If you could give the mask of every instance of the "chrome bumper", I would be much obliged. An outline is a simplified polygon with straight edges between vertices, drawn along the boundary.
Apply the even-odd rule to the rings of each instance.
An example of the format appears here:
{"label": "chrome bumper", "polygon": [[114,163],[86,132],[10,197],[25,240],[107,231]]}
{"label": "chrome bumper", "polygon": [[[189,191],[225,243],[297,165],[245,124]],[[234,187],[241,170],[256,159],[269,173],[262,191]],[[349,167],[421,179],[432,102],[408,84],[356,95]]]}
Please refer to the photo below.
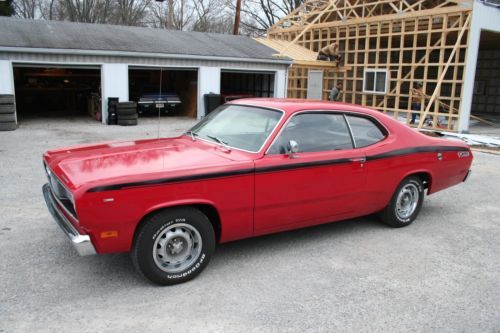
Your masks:
{"label": "chrome bumper", "polygon": [[64,215],[58,207],[56,203],[50,188],[49,184],[45,184],[42,188],[44,197],[49,211],[59,226],[70,240],[72,244],[80,256],[93,255],[97,253],[93,245],[89,236],[80,234],[78,231]]}

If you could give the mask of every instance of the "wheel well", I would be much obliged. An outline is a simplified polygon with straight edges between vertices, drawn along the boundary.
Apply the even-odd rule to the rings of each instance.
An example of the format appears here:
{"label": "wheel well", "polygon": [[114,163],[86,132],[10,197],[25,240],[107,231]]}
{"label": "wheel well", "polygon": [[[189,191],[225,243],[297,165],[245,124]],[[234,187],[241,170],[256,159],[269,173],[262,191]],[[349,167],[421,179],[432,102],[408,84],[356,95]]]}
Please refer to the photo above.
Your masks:
{"label": "wheel well", "polygon": [[415,173],[408,176],[415,176],[420,178],[424,185],[424,188],[429,190],[431,187],[432,183],[432,179],[430,174],[426,172],[418,172],[420,173]]}
{"label": "wheel well", "polygon": [[198,209],[207,216],[213,227],[216,237],[217,244],[220,240],[221,234],[221,225],[220,216],[216,208],[215,207],[208,204],[197,204],[192,206]]}
{"label": "wheel well", "polygon": [[158,209],[150,212],[143,217],[137,225],[135,229],[133,242],[134,241],[138,232],[146,220],[152,215],[162,211],[182,207],[192,207],[196,208],[206,215],[213,227],[216,236],[216,240],[217,244],[220,240],[221,234],[221,226],[220,217],[218,212],[216,208],[208,204],[191,204],[187,205],[179,205],[168,207]]}

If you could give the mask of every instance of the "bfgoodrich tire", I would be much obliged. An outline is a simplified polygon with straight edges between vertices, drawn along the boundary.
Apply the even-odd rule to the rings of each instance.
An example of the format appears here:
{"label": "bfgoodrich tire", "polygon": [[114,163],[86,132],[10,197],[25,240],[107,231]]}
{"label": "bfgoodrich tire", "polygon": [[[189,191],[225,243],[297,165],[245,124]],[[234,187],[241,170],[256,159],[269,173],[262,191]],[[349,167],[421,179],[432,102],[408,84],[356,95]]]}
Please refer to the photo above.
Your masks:
{"label": "bfgoodrich tire", "polygon": [[172,285],[185,282],[197,276],[208,264],[215,248],[215,235],[212,225],[206,216],[196,208],[176,208],[158,212],[145,220],[136,234],[131,254],[133,263],[140,273],[153,282],[164,285]]}
{"label": "bfgoodrich tire", "polygon": [[422,181],[419,177],[411,176],[406,178],[401,182],[393,195],[389,204],[381,214],[381,218],[384,223],[392,227],[403,227],[409,225],[417,218],[422,206],[424,198],[424,189]]}

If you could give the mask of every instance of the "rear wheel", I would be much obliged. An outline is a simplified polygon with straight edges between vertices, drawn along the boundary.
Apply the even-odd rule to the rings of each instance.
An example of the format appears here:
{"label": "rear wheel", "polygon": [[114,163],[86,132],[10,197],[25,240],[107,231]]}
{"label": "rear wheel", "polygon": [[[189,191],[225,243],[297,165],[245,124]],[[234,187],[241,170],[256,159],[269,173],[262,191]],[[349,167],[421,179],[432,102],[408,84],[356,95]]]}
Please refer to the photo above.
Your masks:
{"label": "rear wheel", "polygon": [[411,176],[406,178],[401,182],[393,195],[389,204],[380,215],[383,222],[393,227],[403,227],[412,223],[418,215],[422,207],[424,196],[424,189],[422,181],[419,177]]}
{"label": "rear wheel", "polygon": [[212,225],[206,216],[198,210],[193,208],[178,208],[159,212],[151,216],[143,223],[136,236],[131,254],[135,267],[148,279],[158,284],[171,285],[185,282],[194,278],[206,267],[215,249],[215,235]]}

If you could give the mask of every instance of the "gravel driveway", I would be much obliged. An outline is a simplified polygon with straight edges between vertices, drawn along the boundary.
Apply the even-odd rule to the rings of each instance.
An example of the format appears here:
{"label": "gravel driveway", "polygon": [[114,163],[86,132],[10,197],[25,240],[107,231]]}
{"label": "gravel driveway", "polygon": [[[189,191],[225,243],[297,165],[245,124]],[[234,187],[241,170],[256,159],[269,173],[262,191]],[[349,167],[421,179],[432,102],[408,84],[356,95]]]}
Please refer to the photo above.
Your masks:
{"label": "gravel driveway", "polygon": [[[236,242],[219,246],[208,268],[195,280],[175,287],[158,287],[141,278],[135,271],[127,254],[79,257],[53,221],[44,204],[40,188],[46,180],[40,157],[48,148],[105,140],[157,137],[157,128],[154,119],[143,120],[137,127],[104,126],[90,120],[31,120],[14,132],[0,132],[0,332],[240,332],[345,332],[500,332],[500,156],[476,152],[472,176],[468,182],[426,198],[420,217],[411,227],[392,230],[370,217]],[[161,127],[161,136],[180,134],[194,123],[191,119],[164,118]]]}

